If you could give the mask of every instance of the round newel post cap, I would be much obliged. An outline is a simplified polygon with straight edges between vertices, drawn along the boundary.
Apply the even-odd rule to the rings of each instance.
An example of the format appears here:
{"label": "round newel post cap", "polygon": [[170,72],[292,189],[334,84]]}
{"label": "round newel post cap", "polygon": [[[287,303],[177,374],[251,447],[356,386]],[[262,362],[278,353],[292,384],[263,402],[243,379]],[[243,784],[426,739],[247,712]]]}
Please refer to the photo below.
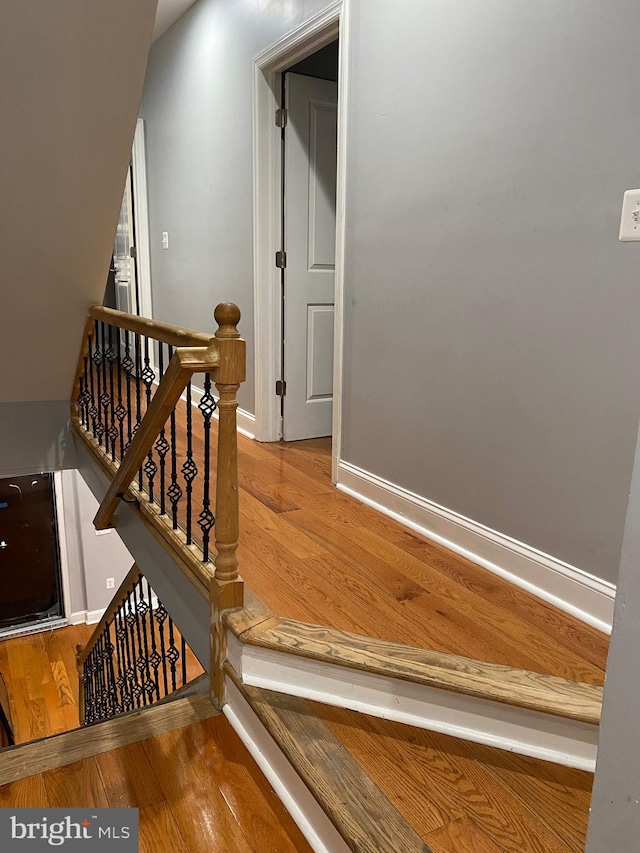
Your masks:
{"label": "round newel post cap", "polygon": [[241,336],[236,327],[241,317],[240,309],[234,303],[228,302],[217,304],[214,313],[214,318],[218,325],[218,328],[215,334],[215,338],[237,338]]}

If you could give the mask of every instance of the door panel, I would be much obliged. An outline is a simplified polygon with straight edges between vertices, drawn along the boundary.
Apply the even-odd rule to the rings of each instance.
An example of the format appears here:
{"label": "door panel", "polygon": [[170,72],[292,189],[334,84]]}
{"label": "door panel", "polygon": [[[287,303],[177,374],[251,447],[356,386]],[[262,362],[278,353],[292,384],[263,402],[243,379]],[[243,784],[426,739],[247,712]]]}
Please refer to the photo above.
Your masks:
{"label": "door panel", "polygon": [[288,117],[285,132],[284,191],[284,245],[287,261],[284,277],[284,377],[286,381],[286,395],[284,399],[284,439],[290,440],[331,435],[332,420],[333,331],[335,275],[335,217],[337,138],[337,83],[289,73],[286,77],[285,96]]}
{"label": "door panel", "polygon": [[307,384],[306,397],[307,401],[331,400],[332,396],[333,377],[332,373],[333,361],[334,313],[334,305],[308,305],[307,339]]}
{"label": "door panel", "polygon": [[62,615],[59,575],[59,557],[52,482],[52,474],[37,474],[26,476],[0,479],[0,628]]}

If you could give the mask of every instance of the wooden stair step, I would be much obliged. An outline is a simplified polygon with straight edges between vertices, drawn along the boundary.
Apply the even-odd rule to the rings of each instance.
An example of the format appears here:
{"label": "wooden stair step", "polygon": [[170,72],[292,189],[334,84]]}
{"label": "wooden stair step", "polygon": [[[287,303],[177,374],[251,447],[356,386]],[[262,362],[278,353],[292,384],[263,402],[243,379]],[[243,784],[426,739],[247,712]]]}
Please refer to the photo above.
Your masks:
{"label": "wooden stair step", "polygon": [[558,677],[479,661],[451,654],[422,649],[356,634],[287,619],[272,618],[254,602],[250,619],[241,612],[227,615],[227,625],[242,643],[380,675],[477,697],[596,725],[600,722],[603,689],[599,686],[566,680]]}
{"label": "wooden stair step", "polygon": [[226,665],[226,672],[305,784],[349,848],[356,853],[431,853],[430,849],[337,738],[317,715],[306,701],[292,696],[242,684],[232,667]]}

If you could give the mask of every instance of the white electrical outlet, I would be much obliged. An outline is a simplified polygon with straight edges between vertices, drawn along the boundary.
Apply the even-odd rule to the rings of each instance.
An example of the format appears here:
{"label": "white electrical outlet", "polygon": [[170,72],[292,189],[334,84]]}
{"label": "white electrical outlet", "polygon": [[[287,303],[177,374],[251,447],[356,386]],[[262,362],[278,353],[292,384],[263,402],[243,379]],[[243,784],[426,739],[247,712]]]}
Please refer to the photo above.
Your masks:
{"label": "white electrical outlet", "polygon": [[619,240],[624,242],[635,241],[640,241],[640,189],[626,191],[624,194],[619,236]]}
{"label": "white electrical outlet", "polygon": [[115,583],[115,581],[113,577],[106,579],[106,589],[114,589]]}

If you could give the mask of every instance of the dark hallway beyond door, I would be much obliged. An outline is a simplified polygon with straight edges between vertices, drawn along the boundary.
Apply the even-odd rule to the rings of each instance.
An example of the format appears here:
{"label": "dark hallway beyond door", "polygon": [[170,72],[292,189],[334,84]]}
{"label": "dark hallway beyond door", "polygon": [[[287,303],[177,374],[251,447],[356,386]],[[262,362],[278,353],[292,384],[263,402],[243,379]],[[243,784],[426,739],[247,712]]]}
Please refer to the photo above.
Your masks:
{"label": "dark hallway beyond door", "polygon": [[0,630],[51,618],[63,616],[60,576],[58,543],[52,474],[35,474],[26,476],[0,479]]}

